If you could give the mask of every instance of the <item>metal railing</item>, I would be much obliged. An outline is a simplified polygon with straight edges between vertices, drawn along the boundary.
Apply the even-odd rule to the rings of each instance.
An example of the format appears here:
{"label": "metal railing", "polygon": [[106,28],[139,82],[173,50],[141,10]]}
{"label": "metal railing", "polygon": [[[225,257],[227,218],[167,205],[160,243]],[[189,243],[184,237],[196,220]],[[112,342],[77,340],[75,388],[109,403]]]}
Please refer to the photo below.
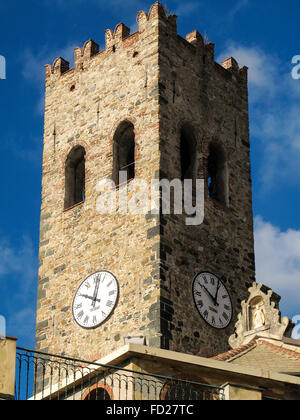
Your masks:
{"label": "metal railing", "polygon": [[15,398],[17,400],[129,400],[144,400],[149,401],[156,400],[178,400],[185,401],[224,400],[223,388],[186,380],[131,370],[120,367],[99,364],[57,355],[53,355],[21,348],[17,348]]}

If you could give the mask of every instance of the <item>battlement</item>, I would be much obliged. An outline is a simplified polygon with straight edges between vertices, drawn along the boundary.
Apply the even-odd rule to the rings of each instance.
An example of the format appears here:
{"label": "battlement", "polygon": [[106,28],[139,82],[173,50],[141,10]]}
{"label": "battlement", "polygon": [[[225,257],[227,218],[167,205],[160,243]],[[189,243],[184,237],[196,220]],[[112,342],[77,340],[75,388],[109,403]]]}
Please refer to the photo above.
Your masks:
{"label": "battlement", "polygon": [[[126,48],[136,42],[147,30],[160,23],[163,28],[172,36],[182,41],[183,48],[187,48],[193,53],[201,52],[202,57],[204,62],[214,62],[214,43],[208,43],[206,44],[201,34],[196,30],[188,34],[185,39],[181,37],[177,34],[177,16],[172,14],[167,16],[166,9],[158,2],[151,6],[148,13],[141,11],[137,13],[138,31],[130,35],[130,29],[123,23],[119,23],[114,30],[108,29],[105,32],[105,49],[99,52],[99,45],[91,39],[85,42],[82,48],[79,47],[75,48],[75,64],[73,69],[71,69],[68,61],[61,57],[57,58],[52,65],[46,64],[46,80],[54,77],[56,78],[70,71],[80,71],[84,70],[88,67],[90,58],[102,54],[104,59],[108,54],[115,53],[121,48]],[[228,71],[228,75],[236,74],[240,74],[240,79],[247,82],[247,67],[240,68],[235,58],[230,57],[221,64],[224,70]]]}

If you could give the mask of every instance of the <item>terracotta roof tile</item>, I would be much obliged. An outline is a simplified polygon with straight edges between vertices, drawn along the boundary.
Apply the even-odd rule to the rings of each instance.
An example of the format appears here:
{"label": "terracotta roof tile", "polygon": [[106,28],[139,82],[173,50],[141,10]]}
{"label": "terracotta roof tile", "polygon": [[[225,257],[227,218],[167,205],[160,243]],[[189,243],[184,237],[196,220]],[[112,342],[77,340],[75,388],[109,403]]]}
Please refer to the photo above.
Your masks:
{"label": "terracotta roof tile", "polygon": [[237,348],[211,358],[211,359],[219,361],[228,361],[236,356],[237,356],[243,353],[248,350],[257,346],[257,344],[264,345],[278,352],[278,353],[286,355],[286,356],[295,358],[300,360],[300,353],[287,349],[281,347],[271,343],[262,339],[253,339],[252,341],[247,344]]}
{"label": "terracotta roof tile", "polygon": [[271,343],[264,340],[260,340],[256,341],[260,344],[261,344],[265,345],[274,350],[280,353],[300,360],[300,353],[287,349],[283,348]]}
{"label": "terracotta roof tile", "polygon": [[223,361],[231,360],[230,359],[238,355],[255,346],[257,345],[256,340],[252,340],[251,342],[238,348],[234,349],[222,354],[221,354],[211,358],[214,360]]}

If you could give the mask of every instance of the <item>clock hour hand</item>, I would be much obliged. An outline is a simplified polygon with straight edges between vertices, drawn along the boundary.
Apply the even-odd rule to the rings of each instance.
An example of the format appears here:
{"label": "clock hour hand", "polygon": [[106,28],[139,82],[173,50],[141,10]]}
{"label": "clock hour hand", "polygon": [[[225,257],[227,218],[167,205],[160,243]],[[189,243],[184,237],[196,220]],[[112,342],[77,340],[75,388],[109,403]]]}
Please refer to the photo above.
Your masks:
{"label": "clock hour hand", "polygon": [[90,296],[83,294],[78,295],[81,297],[83,297],[87,299],[93,300],[93,301],[95,300],[95,302],[99,302],[100,304],[101,300],[99,299],[94,299],[92,296]]}

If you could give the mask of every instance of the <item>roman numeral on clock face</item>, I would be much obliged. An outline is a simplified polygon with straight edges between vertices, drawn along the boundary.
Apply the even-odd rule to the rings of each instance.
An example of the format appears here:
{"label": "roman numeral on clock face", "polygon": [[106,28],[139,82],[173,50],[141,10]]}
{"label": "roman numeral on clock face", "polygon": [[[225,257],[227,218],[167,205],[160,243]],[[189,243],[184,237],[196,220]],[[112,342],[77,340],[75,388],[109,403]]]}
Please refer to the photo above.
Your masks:
{"label": "roman numeral on clock face", "polygon": [[224,312],[223,315],[223,319],[224,317],[225,321],[228,321],[229,318],[227,314]]}
{"label": "roman numeral on clock face", "polygon": [[83,310],[82,312],[81,310],[79,314],[78,312],[77,318],[78,316],[78,319],[82,318],[84,314]]}

